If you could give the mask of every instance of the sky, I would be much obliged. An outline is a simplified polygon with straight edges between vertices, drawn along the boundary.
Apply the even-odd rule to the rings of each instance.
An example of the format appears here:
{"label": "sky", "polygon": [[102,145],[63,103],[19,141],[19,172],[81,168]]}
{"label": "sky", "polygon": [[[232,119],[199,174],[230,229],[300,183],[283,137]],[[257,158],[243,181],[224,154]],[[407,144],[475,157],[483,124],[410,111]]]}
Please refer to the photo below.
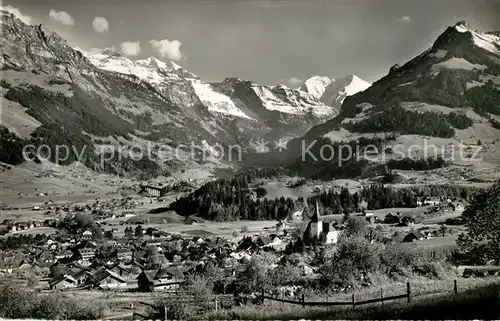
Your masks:
{"label": "sky", "polygon": [[315,0],[294,1],[290,0],[253,1],[211,0],[142,0],[2,0],[1,4],[33,24],[43,23],[67,40],[70,45],[90,52],[110,48],[131,59],[141,59],[151,56],[164,60],[170,59],[207,81],[220,81],[227,77],[238,77],[269,85],[282,84],[298,87],[303,80],[315,75],[337,78],[353,73],[371,83],[384,76],[392,65],[405,62],[428,48],[440,33],[458,21],[465,20],[474,28],[485,31],[500,30],[500,0]]}

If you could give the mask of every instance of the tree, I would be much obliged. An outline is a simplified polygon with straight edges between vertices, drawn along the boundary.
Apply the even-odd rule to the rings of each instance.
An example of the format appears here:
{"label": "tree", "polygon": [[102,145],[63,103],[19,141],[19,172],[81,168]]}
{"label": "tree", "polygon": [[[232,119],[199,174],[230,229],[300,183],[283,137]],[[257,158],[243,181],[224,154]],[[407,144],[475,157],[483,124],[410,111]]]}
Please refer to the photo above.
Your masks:
{"label": "tree", "polygon": [[195,301],[207,306],[210,301],[213,290],[213,283],[208,279],[203,276],[197,275],[188,276],[185,283],[183,284],[183,288],[188,295],[193,295]]}
{"label": "tree", "polygon": [[124,233],[125,231],[125,238],[128,239],[133,239],[134,235],[134,231],[133,231],[132,227],[126,227]]}
{"label": "tree", "polygon": [[262,290],[267,288],[269,284],[268,273],[267,273],[269,265],[263,257],[257,256],[251,260],[244,264],[243,268],[236,276],[236,285],[239,292],[246,293],[258,292]]}
{"label": "tree", "polygon": [[112,231],[110,230],[108,230],[104,232],[104,237],[109,240],[113,240],[114,236]]}
{"label": "tree", "polygon": [[263,197],[266,195],[267,195],[267,191],[265,187],[260,186],[256,188],[256,193],[258,198]]}
{"label": "tree", "polygon": [[446,226],[445,224],[441,224],[439,228],[439,231],[443,238],[444,237],[445,237],[447,230]]}
{"label": "tree", "polygon": [[135,229],[134,235],[136,236],[134,237],[142,237],[143,235],[143,229],[141,225],[138,225]]}
{"label": "tree", "polygon": [[470,203],[465,210],[462,215],[465,221],[466,233],[461,234],[457,242],[461,248],[471,255],[477,256],[481,261],[485,261],[493,260],[497,265],[500,264],[500,181],[497,181],[495,184],[477,193],[470,199]]}
{"label": "tree", "polygon": [[368,223],[364,217],[351,217],[347,220],[346,227],[346,231],[348,235],[356,235],[356,234],[360,235],[364,235],[367,231]]}
{"label": "tree", "polygon": [[327,261],[322,267],[322,273],[326,284],[336,282],[346,285],[353,285],[364,277],[368,272],[376,272],[380,267],[380,254],[381,250],[377,244],[371,244],[365,238],[357,236],[341,239],[337,251],[332,259]]}

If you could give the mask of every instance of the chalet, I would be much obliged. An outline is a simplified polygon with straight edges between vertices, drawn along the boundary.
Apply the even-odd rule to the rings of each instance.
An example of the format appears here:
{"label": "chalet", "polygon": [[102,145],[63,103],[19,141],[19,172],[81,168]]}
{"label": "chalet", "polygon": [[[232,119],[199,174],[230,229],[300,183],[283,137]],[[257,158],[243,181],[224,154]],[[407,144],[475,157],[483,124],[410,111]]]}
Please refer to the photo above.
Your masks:
{"label": "chalet", "polygon": [[42,251],[36,254],[35,257],[35,261],[38,266],[43,267],[49,267],[57,261],[56,257],[48,250],[42,250]]}
{"label": "chalet", "polygon": [[399,224],[400,222],[400,217],[397,215],[390,213],[386,215],[384,219],[384,223],[389,224]]}
{"label": "chalet", "polygon": [[308,225],[304,233],[304,239],[317,239],[319,240],[324,238],[324,244],[335,244],[338,242],[339,232],[333,225],[332,222],[325,222],[321,217],[319,211],[319,206],[317,202],[316,203],[315,212]]}
{"label": "chalet", "polygon": [[74,288],[78,285],[77,280],[76,280],[72,277],[68,275],[64,275],[60,277],[53,280],[49,282],[49,285],[51,290],[56,289],[60,290],[70,288]]}
{"label": "chalet", "polygon": [[80,267],[78,268],[76,268],[72,269],[70,276],[74,279],[76,280],[78,286],[84,284],[89,276],[90,276],[88,268]]}
{"label": "chalet", "polygon": [[166,188],[161,186],[147,185],[142,187],[142,192],[149,194],[150,196],[159,197],[163,196],[166,190]]}
{"label": "chalet", "polygon": [[116,273],[106,268],[102,268],[97,271],[93,274],[87,279],[87,284],[90,284],[91,286],[103,289],[114,289],[125,288],[127,285],[126,281],[120,276]]}
{"label": "chalet", "polygon": [[260,247],[265,248],[274,248],[282,244],[283,243],[280,237],[275,234],[271,234],[268,236],[262,236],[258,238],[256,242]]}
{"label": "chalet", "polygon": [[123,247],[122,247],[118,249],[116,253],[117,257],[120,261],[129,260],[132,258],[132,252],[129,248]]}
{"label": "chalet", "polygon": [[141,272],[137,278],[139,292],[145,292],[162,291],[176,289],[184,282],[184,276],[182,271],[177,267],[168,267],[164,268],[149,270],[145,270]]}
{"label": "chalet", "polygon": [[58,260],[71,258],[73,256],[73,252],[67,249],[59,249],[55,254],[55,258]]}
{"label": "chalet", "polygon": [[421,232],[417,231],[412,231],[403,238],[403,242],[412,242],[416,240],[421,240],[425,239],[425,237]]}
{"label": "chalet", "polygon": [[92,232],[88,230],[86,230],[86,231],[82,233],[82,239],[85,240],[92,240]]}
{"label": "chalet", "polygon": [[87,240],[80,243],[76,246],[76,253],[78,257],[80,257],[85,260],[86,259],[90,259],[94,257],[95,255],[96,248],[96,244],[90,241]]}
{"label": "chalet", "polygon": [[400,224],[403,226],[409,226],[415,224],[415,222],[414,218],[413,218],[409,216],[405,216],[400,220]]}

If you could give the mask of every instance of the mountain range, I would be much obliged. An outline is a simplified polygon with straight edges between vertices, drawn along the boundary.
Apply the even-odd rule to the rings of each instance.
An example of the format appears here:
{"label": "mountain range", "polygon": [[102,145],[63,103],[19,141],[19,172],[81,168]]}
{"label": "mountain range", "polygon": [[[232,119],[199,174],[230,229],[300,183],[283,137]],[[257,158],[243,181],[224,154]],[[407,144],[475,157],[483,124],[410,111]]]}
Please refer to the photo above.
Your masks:
{"label": "mountain range", "polygon": [[[354,93],[346,80],[346,86],[337,86],[337,92],[330,86],[330,101],[304,90],[291,89],[283,85],[269,86],[238,78],[227,78],[220,82],[207,82],[172,61],[163,61],[154,57],[133,61],[115,52],[108,50],[98,53],[83,52],[68,45],[66,41],[43,25],[26,25],[10,13],[2,11],[3,37],[0,41],[2,77],[2,103],[8,107],[4,110],[3,125],[13,133],[25,139],[35,138],[53,144],[60,144],[75,141],[93,146],[89,156],[105,150],[103,146],[120,146],[125,150],[135,144],[152,144],[172,155],[179,144],[212,147],[218,144],[224,146],[239,144],[246,151],[253,151],[256,141],[263,139],[270,140],[287,139],[303,135],[312,127],[338,115],[340,97]],[[189,161],[172,160],[159,166],[174,166],[188,165]],[[91,167],[102,170],[101,166],[90,162]],[[347,78],[359,81],[354,75]],[[189,153],[184,147],[182,152]],[[121,152],[126,158],[127,152]],[[114,168],[118,164],[109,164]]]}
{"label": "mountain range", "polygon": [[[214,146],[239,144],[248,155],[255,155],[258,140],[289,140],[286,153],[277,154],[270,152],[260,155],[261,165],[272,158],[278,166],[292,163],[300,153],[301,142],[322,139],[341,141],[391,134],[396,138],[383,144],[390,145],[420,141],[425,137],[438,139],[441,146],[482,143],[486,164],[498,164],[500,160],[495,143],[500,136],[500,34],[496,32],[477,32],[462,21],[448,28],[437,38],[431,48],[402,65],[394,65],[386,76],[371,84],[354,75],[339,79],[316,75],[307,79],[299,89],[292,89],[283,85],[269,86],[234,77],[218,82],[205,81],[176,63],[151,57],[134,61],[108,49],[100,53],[87,53],[69,46],[66,41],[43,25],[26,25],[9,12],[1,11],[3,36],[0,40],[1,59],[2,125],[18,139],[20,144],[74,145],[79,148],[90,146],[83,153],[84,163],[92,169],[120,174],[148,173],[156,176],[164,171],[197,165],[207,160],[190,157],[179,157],[179,144],[181,155],[190,155],[189,145],[201,146],[215,157]],[[136,145],[152,147],[153,161],[149,158],[135,159],[130,152]],[[99,154],[119,153],[120,161],[99,161]],[[77,160],[73,155],[62,164]]]}

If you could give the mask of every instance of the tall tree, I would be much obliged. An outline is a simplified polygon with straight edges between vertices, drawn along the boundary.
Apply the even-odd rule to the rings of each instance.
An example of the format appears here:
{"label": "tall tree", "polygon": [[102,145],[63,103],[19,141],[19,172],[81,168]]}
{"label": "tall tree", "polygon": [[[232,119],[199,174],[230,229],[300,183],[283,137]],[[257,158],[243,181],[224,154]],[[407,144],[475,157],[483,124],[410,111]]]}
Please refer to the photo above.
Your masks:
{"label": "tall tree", "polygon": [[467,233],[461,234],[457,242],[459,246],[470,254],[475,255],[483,261],[493,260],[497,265],[500,264],[500,180],[491,186],[475,194],[470,201],[470,203],[462,214],[465,220],[465,225],[467,229]]}

